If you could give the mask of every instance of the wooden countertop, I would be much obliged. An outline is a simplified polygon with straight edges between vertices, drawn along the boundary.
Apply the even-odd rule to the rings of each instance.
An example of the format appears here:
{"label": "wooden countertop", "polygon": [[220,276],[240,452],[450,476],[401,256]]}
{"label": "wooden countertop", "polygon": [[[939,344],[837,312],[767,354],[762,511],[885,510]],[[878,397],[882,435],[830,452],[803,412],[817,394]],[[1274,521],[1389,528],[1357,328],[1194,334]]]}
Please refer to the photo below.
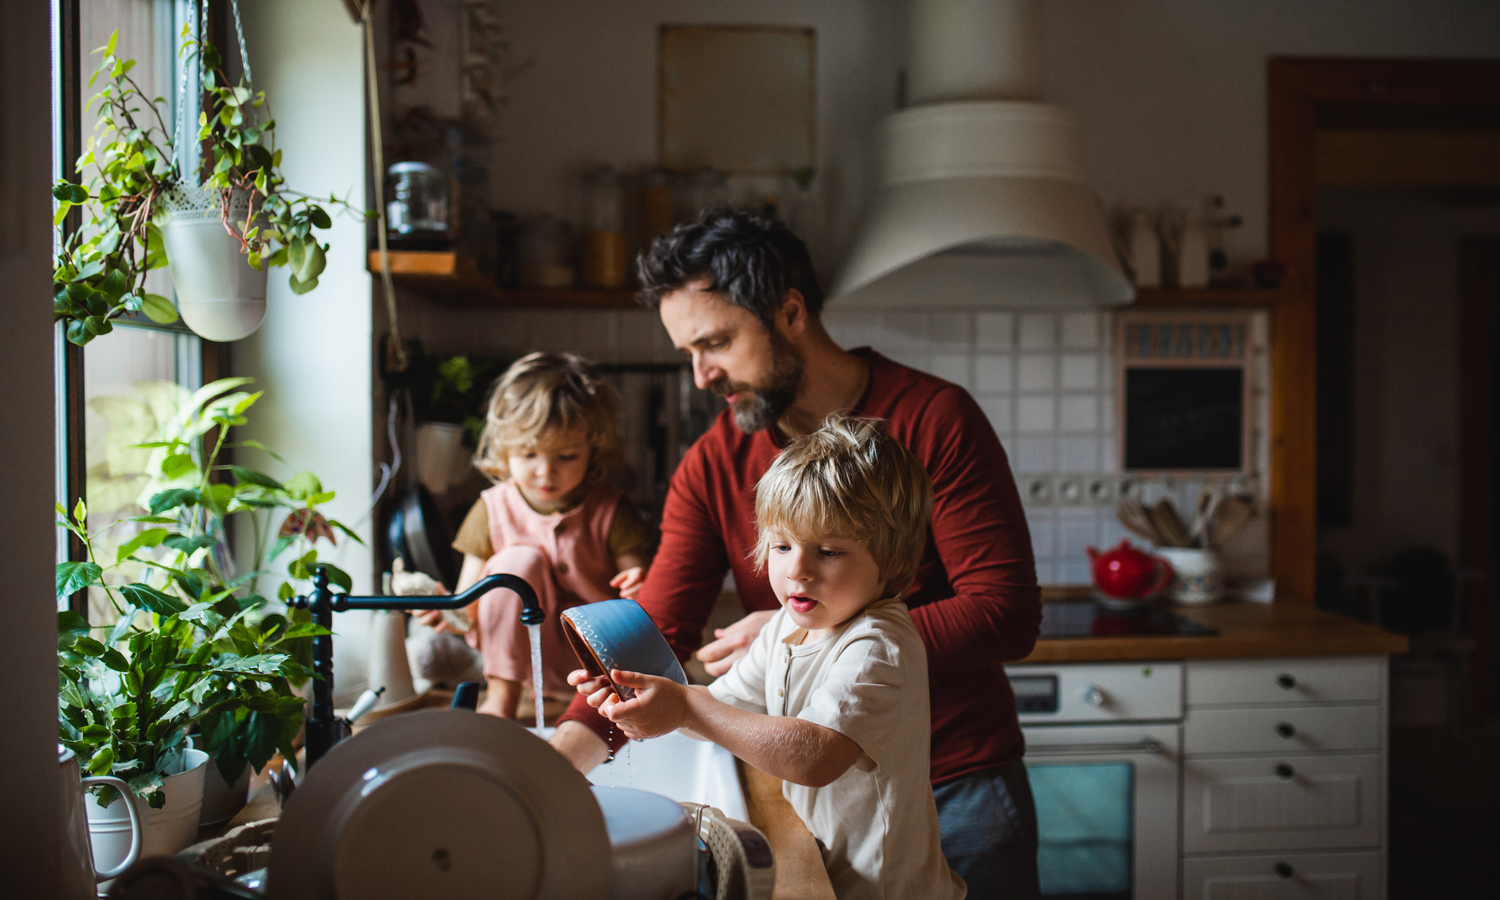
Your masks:
{"label": "wooden countertop", "polygon": [[1020,664],[1104,661],[1401,654],[1407,651],[1407,638],[1361,622],[1298,603],[1284,602],[1269,604],[1233,602],[1204,608],[1173,607],[1172,611],[1219,631],[1215,636],[1123,636],[1039,640],[1034,650]]}

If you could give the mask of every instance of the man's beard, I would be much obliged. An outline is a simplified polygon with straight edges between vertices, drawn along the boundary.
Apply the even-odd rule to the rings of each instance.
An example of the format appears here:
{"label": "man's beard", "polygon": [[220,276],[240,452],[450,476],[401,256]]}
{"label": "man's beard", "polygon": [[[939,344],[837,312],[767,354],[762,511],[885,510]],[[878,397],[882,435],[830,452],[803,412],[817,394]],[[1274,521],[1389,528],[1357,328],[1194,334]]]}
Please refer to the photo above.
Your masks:
{"label": "man's beard", "polygon": [[770,428],[795,403],[804,369],[804,360],[794,346],[781,335],[773,331],[770,335],[772,347],[772,365],[768,384],[753,388],[748,385],[723,382],[709,386],[712,391],[722,397],[737,393],[742,396],[730,406],[738,427],[747,434]]}

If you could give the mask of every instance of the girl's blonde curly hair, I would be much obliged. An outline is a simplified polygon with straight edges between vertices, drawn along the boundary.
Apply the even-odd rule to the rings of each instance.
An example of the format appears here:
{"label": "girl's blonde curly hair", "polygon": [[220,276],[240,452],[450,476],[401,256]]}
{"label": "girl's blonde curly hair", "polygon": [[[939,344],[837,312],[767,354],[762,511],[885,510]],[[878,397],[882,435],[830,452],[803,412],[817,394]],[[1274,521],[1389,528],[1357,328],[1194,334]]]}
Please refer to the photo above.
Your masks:
{"label": "girl's blonde curly hair", "polygon": [[617,399],[615,390],[590,362],[574,354],[536,352],[519,359],[498,379],[489,399],[485,426],[473,461],[477,469],[496,482],[510,478],[508,456],[515,450],[545,449],[544,444],[564,432],[580,429],[584,431],[591,451],[585,485],[598,484],[619,466],[621,455],[616,444],[615,420]]}

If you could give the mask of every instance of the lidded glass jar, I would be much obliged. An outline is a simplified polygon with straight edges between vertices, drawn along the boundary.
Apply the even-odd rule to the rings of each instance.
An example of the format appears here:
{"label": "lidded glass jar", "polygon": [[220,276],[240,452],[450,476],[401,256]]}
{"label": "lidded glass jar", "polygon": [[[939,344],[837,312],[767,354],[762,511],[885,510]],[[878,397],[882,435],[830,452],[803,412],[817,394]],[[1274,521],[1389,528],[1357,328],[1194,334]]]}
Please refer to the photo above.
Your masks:
{"label": "lidded glass jar", "polygon": [[397,245],[418,249],[447,244],[449,225],[448,192],[445,178],[437,168],[423,162],[407,161],[393,164],[388,168],[387,223],[388,238]]}
{"label": "lidded glass jar", "polygon": [[588,172],[584,179],[584,208],[582,220],[584,228],[582,273],[584,285],[597,288],[619,288],[624,285],[627,273],[626,242],[624,230],[624,185],[621,176],[607,165]]}

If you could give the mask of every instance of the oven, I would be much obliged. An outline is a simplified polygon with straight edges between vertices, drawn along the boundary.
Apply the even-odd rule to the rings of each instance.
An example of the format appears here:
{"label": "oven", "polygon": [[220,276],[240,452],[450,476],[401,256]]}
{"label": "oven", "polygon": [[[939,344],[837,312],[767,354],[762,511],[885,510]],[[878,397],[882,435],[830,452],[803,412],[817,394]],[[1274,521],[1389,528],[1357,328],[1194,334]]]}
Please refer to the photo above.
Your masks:
{"label": "oven", "polygon": [[1036,804],[1038,824],[1038,866],[1043,897],[1050,898],[1159,900],[1178,896],[1178,873],[1181,724],[1183,713],[1183,675],[1180,663],[1156,664],[1090,664],[1007,667],[1026,743],[1025,763]]}

